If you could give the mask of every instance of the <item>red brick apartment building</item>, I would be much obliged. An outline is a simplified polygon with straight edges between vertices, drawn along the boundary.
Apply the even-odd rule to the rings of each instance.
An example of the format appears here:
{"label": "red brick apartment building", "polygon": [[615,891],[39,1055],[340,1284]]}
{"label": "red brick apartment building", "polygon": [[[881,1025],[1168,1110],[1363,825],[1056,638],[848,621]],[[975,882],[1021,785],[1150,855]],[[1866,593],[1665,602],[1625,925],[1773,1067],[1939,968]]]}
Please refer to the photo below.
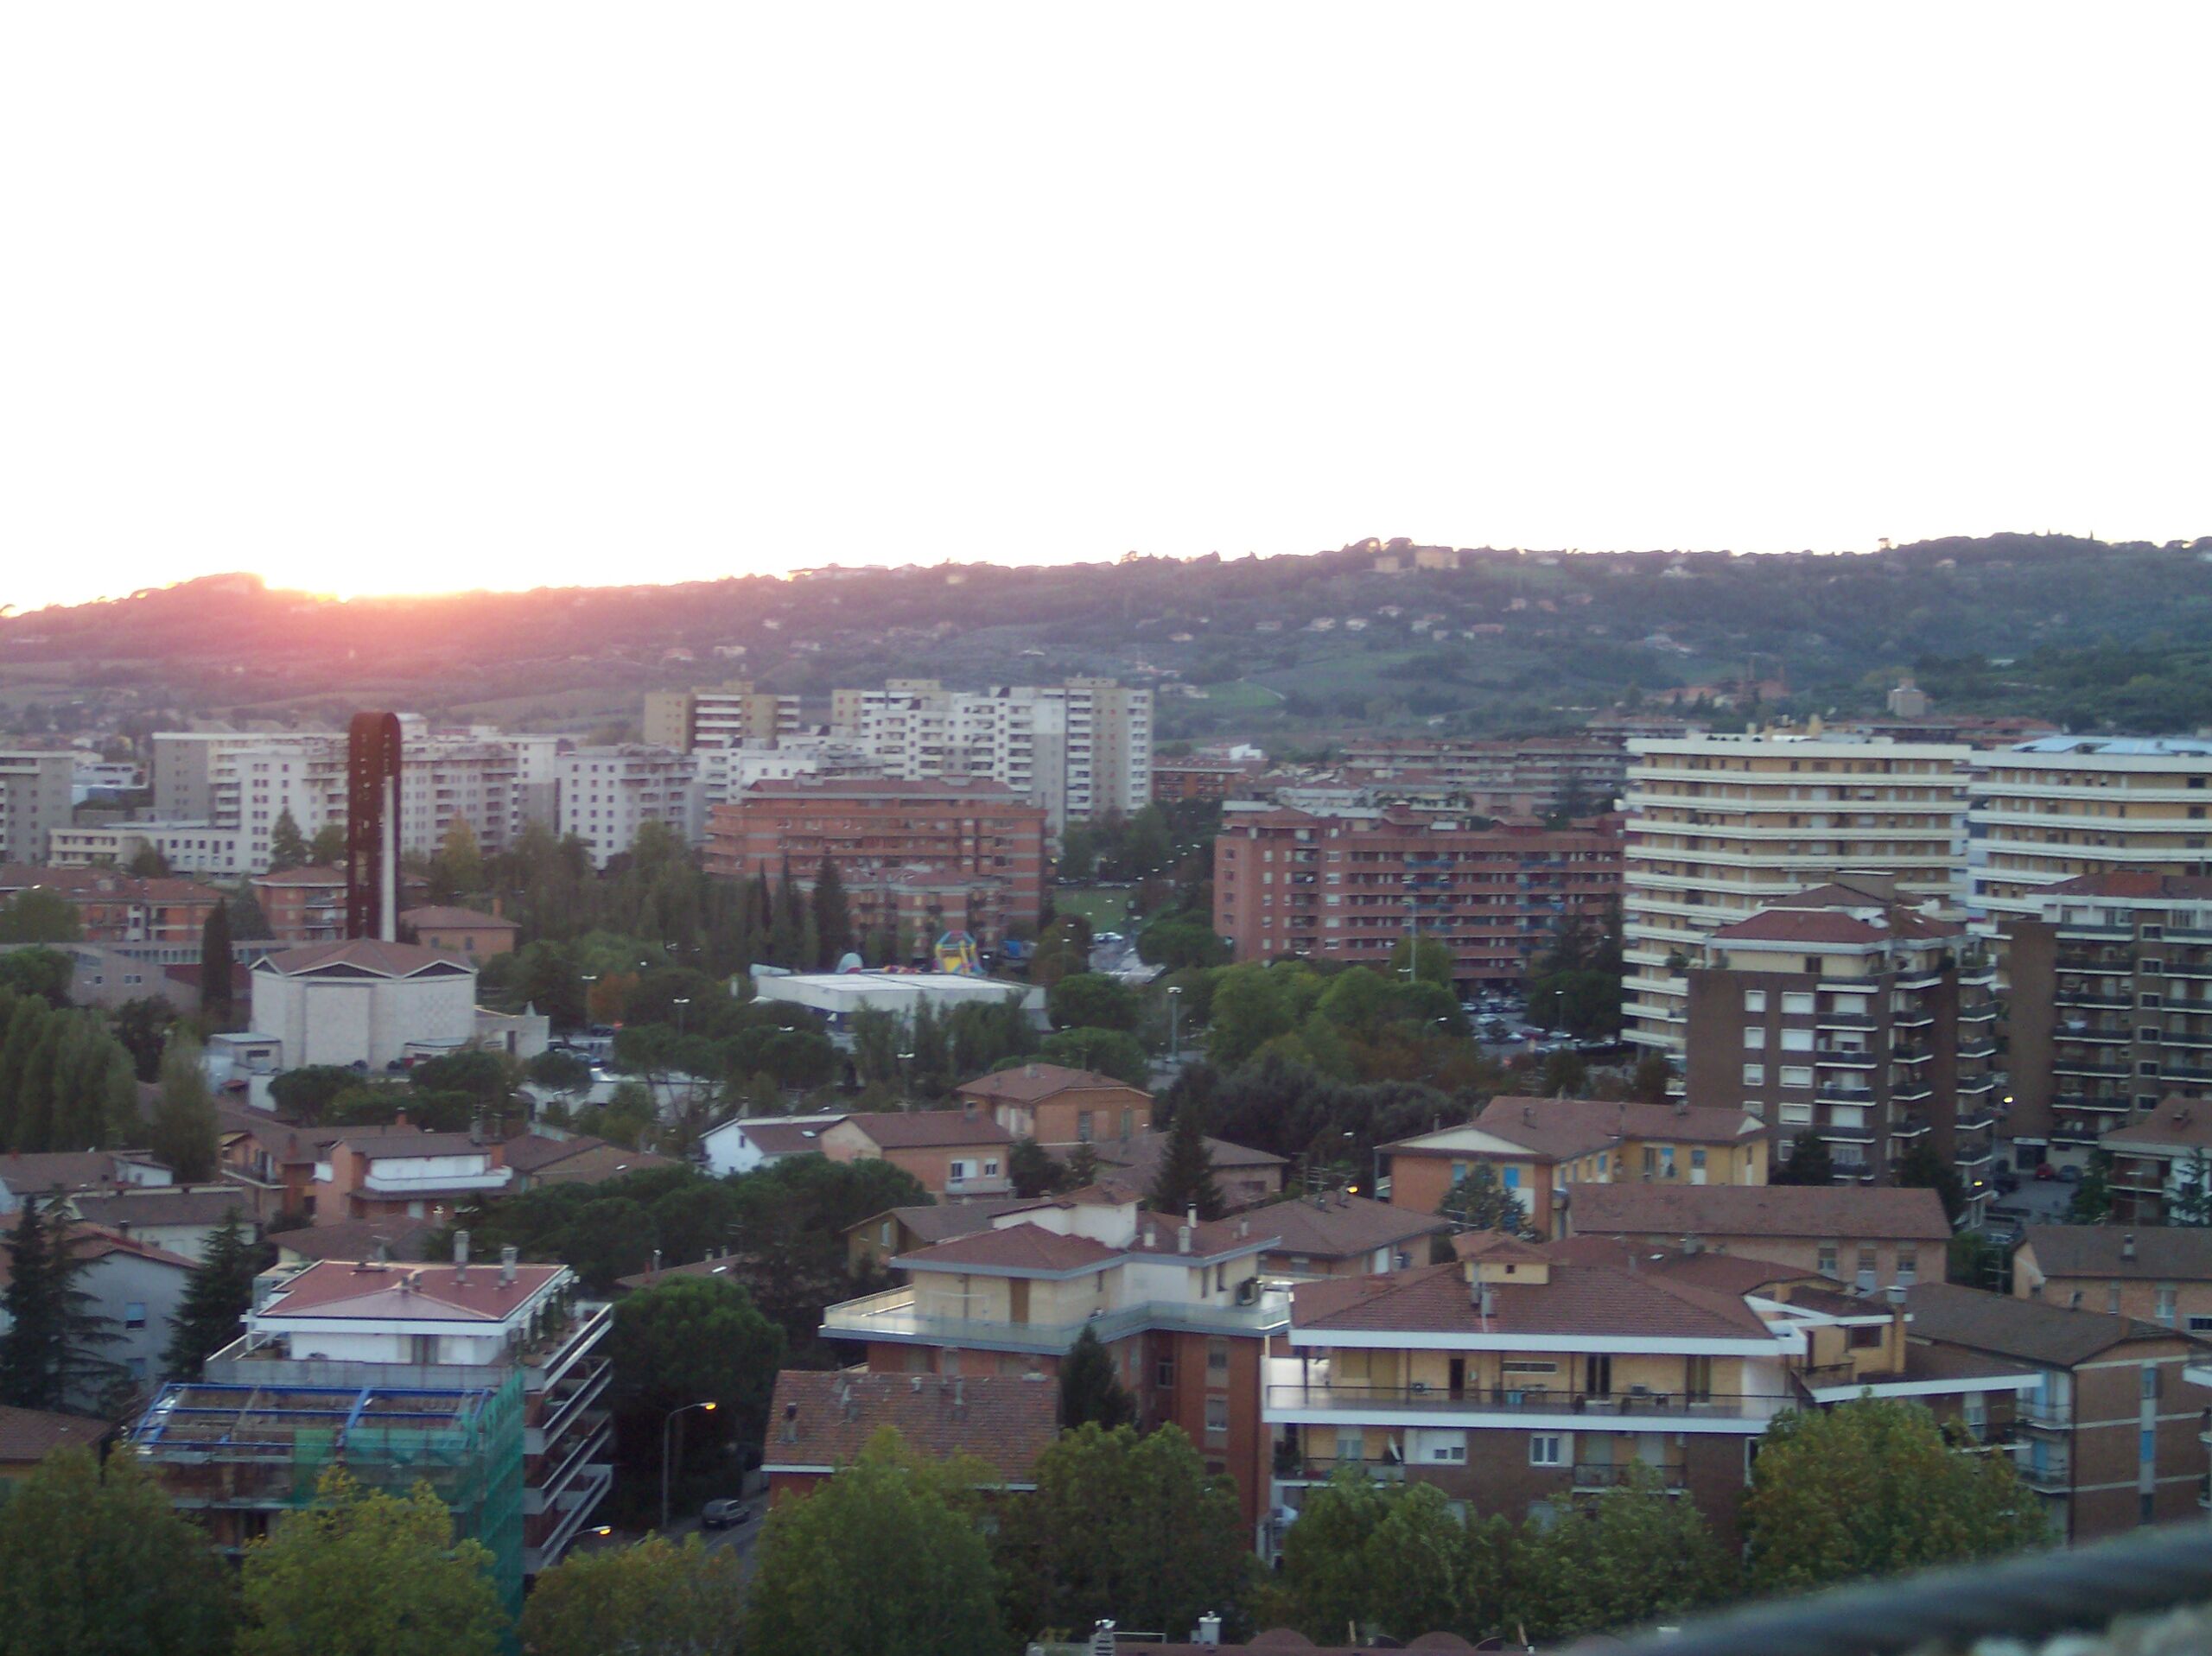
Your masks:
{"label": "red brick apartment building", "polygon": [[764,873],[774,880],[785,866],[807,888],[825,856],[838,868],[859,929],[965,929],[987,948],[1002,941],[1011,928],[1035,926],[1041,910],[1046,871],[1046,813],[999,783],[955,778],[930,781],[804,777],[757,783],[711,812],[705,861],[709,872],[740,880]]}
{"label": "red brick apartment building", "polygon": [[78,911],[84,940],[90,942],[199,942],[209,911],[224,898],[218,891],[187,879],[170,878],[137,878],[107,867],[59,868],[11,864],[0,868],[0,904],[31,888],[47,889],[68,900]]}
{"label": "red brick apartment building", "polygon": [[1610,826],[1555,830],[1509,826],[1472,830],[1395,810],[1370,818],[1323,816],[1287,809],[1252,815],[1226,825],[1215,844],[1215,925],[1242,961],[1294,955],[1381,965],[1409,932],[1445,942],[1453,953],[1459,984],[1515,985],[1522,980],[1528,959],[1545,947],[1562,918],[1573,916],[1596,926],[1622,895],[1623,858],[1620,834]]}

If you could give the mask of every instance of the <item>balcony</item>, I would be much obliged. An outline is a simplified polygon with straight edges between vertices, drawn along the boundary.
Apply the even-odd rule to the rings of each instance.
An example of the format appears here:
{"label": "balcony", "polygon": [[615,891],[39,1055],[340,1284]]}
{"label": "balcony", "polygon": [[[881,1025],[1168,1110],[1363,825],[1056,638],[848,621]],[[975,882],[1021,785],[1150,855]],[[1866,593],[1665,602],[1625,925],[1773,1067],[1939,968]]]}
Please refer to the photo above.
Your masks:
{"label": "balcony", "polygon": [[2069,1021],[2061,1024],[2052,1031],[2052,1037],[2056,1042],[2088,1044],[2092,1043],[2129,1044],[2135,1038],[2133,1025],[2101,1025],[2082,1021]]}
{"label": "balcony", "polygon": [[2020,1394],[2015,1411],[2016,1424],[2021,1429],[2034,1432],[2064,1432],[2072,1431],[2073,1421],[2070,1402],[2050,1400],[2031,1393]]}
{"label": "balcony", "polygon": [[1823,1011],[1815,1014],[1815,1026],[1820,1030],[1837,1029],[1870,1031],[1875,1027],[1875,1020],[1867,1014]]}
{"label": "balcony", "polygon": [[1562,1388],[1466,1387],[1456,1396],[1446,1386],[1376,1385],[1318,1380],[1269,1384],[1265,1387],[1267,1417],[1271,1419],[1313,1412],[1385,1418],[1402,1413],[1477,1419],[1525,1418],[1583,1417],[1661,1423],[1701,1420],[1762,1423],[1795,1403],[1789,1395],[1641,1392],[1592,1393]]}
{"label": "balcony", "polygon": [[1860,1049],[1820,1046],[1815,1049],[1815,1060],[1820,1065],[1854,1068],[1873,1068],[1879,1061],[1874,1053]]}
{"label": "balcony", "polygon": [[2054,993],[2054,1003],[2063,1006],[2075,1006],[2096,1009],[2128,1010],[2134,1005],[2132,996],[2062,988]]}
{"label": "balcony", "polygon": [[2087,1059],[2060,1056],[2053,1059],[2052,1067],[2054,1073],[2108,1079],[2126,1079],[2132,1072],[2126,1064],[2101,1063]]}
{"label": "balcony", "polygon": [[2022,1456],[2015,1463],[2018,1481],[2041,1494],[2066,1494],[2071,1490],[2070,1456],[2063,1450],[2054,1450],[2038,1443],[2045,1451],[2040,1457],[2031,1454]]}
{"label": "balcony", "polygon": [[1021,1352],[1064,1353],[1086,1325],[1105,1342],[1153,1329],[1255,1336],[1285,1330],[1289,1322],[1289,1295],[1281,1290],[1261,1292],[1248,1304],[1192,1301],[1150,1301],[1102,1310],[1085,1319],[1061,1323],[1022,1323],[936,1316],[916,1310],[916,1291],[908,1286],[827,1307],[820,1331],[825,1338],[936,1345]]}
{"label": "balcony", "polygon": [[1635,1462],[1576,1462],[1573,1469],[1573,1486],[1578,1491],[1629,1488],[1637,1482],[1639,1474],[1656,1478],[1657,1488],[1675,1492],[1687,1488],[1687,1469],[1681,1465]]}
{"label": "balcony", "polygon": [[1820,1101],[1863,1105],[1874,1102],[1875,1094],[1871,1088],[1821,1080],[1816,1085],[1815,1096]]}

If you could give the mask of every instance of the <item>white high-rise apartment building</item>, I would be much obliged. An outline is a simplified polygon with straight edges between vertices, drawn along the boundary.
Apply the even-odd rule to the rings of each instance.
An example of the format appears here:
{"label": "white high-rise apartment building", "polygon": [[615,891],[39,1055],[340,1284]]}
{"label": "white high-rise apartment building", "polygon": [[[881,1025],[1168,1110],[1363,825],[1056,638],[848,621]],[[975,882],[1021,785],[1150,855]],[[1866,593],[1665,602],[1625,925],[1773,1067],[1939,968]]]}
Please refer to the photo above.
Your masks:
{"label": "white high-rise apartment building", "polygon": [[1153,738],[1153,692],[1105,679],[1077,679],[1056,686],[996,687],[980,692],[947,691],[935,680],[893,680],[880,690],[840,689],[833,696],[833,732],[855,741],[891,777],[921,781],[962,774],[982,776],[1004,783],[1046,811],[1048,829],[1056,834],[1070,822],[1135,812],[1149,803]]}
{"label": "white high-rise apartment building", "polygon": [[2043,909],[2035,894],[2040,888],[2080,876],[2126,869],[2177,875],[2212,875],[2212,739],[2058,736],[1980,755],[1970,789],[1968,822],[1974,854],[1969,906],[1975,918],[1993,929],[2009,917],[2033,917]]}
{"label": "white high-rise apartment building", "polygon": [[1955,906],[1963,897],[1967,747],[1808,733],[1630,741],[1624,870],[1624,1039],[1681,1056],[1686,1025],[1688,988],[1681,968],[1708,934],[1769,902],[1848,872],[1888,876],[1904,901]]}
{"label": "white high-rise apartment building", "polygon": [[559,833],[581,838],[588,845],[594,868],[604,868],[611,858],[630,849],[639,829],[647,822],[664,822],[687,845],[702,836],[695,765],[691,755],[658,746],[627,745],[580,748],[561,756],[556,763],[559,777]]}
{"label": "white high-rise apartment building", "polygon": [[68,751],[27,751],[0,752],[0,862],[43,864],[48,860],[52,833],[71,827],[76,756]]}

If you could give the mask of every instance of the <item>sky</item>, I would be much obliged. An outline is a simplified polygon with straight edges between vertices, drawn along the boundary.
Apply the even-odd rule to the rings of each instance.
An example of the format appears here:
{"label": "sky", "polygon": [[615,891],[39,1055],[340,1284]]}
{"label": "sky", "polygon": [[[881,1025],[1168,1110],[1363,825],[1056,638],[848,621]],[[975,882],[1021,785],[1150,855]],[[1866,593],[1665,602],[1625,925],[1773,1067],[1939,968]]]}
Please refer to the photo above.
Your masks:
{"label": "sky", "polygon": [[2200,98],[2212,6],[2178,4],[893,4],[152,3],[0,10],[0,601],[27,609],[234,569],[340,594],[682,580],[822,565],[1306,552],[1376,535],[1471,546],[1866,549],[1882,539],[2038,529],[2158,541],[2212,533],[2212,187]]}

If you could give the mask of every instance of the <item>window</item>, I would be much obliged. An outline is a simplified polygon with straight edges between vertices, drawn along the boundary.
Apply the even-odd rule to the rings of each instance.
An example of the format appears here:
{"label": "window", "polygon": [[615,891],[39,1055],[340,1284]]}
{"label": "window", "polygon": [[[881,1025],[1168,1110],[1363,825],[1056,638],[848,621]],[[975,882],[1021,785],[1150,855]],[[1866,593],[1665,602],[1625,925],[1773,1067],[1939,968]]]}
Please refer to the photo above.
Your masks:
{"label": "window", "polygon": [[893,1246],[895,1221],[887,1220],[880,1226],[880,1246],[889,1247]]}
{"label": "window", "polygon": [[1766,1030],[1764,1025],[1753,1025],[1745,1026],[1743,1044],[1748,1050],[1763,1050],[1766,1045]]}
{"label": "window", "polygon": [[1833,1278],[1838,1274],[1839,1249],[1837,1244],[1827,1243],[1819,1247],[1817,1257],[1817,1269],[1820,1273]]}
{"label": "window", "polygon": [[1896,1280],[1899,1285],[1910,1285],[1916,1280],[1916,1247],[1913,1245],[1899,1245],[1896,1253]]}
{"label": "window", "polygon": [[1432,1444],[1430,1457],[1432,1461],[1458,1463],[1465,1463],[1466,1457],[1466,1448],[1464,1440],[1455,1444]]}
{"label": "window", "polygon": [[1209,1339],[1207,1356],[1209,1385],[1224,1385],[1227,1383],[1230,1365],[1228,1341],[1217,1337]]}
{"label": "window", "polygon": [[1815,1049],[1814,1031],[1808,1029],[1784,1029],[1782,1032],[1782,1049],[1786,1051],[1809,1052]]}
{"label": "window", "polygon": [[1813,1083],[1813,1072],[1809,1066],[1785,1066],[1781,1069],[1780,1076],[1781,1084],[1785,1087],[1800,1088],[1809,1088]]}
{"label": "window", "polygon": [[1558,1372],[1557,1361],[1532,1360],[1506,1360],[1501,1365],[1502,1374],[1514,1375],[1552,1375]]}
{"label": "window", "polygon": [[146,1305],[141,1302],[127,1302],[125,1308],[124,1322],[126,1329],[143,1329],[147,1323]]}
{"label": "window", "polygon": [[1093,1112],[1090,1110],[1082,1110],[1077,1113],[1077,1126],[1078,1143],[1089,1143],[1093,1141]]}
{"label": "window", "polygon": [[[2174,1322],[2177,1311],[2175,1288],[2171,1285],[2160,1285],[2157,1290],[2157,1303],[2156,1319],[2160,1323],[2171,1327]],[[2154,1372],[2147,1367],[2144,1371],[2147,1388],[2145,1393],[2145,1397],[2155,1395]]]}
{"label": "window", "polygon": [[[2139,1381],[2139,1395],[2144,1400],[2157,1401],[2158,1395],[2158,1373],[2155,1365],[2145,1363],[2140,1370]],[[2161,1290],[2162,1298],[2171,1294],[2171,1290]]]}
{"label": "window", "polygon": [[1744,993],[1743,1008],[1745,1012],[1764,1012],[1767,1008],[1767,995],[1765,991],[1751,990]]}
{"label": "window", "polygon": [[1223,1437],[1227,1435],[1230,1424],[1230,1400],[1224,1397],[1208,1397],[1205,1401],[1205,1431],[1209,1438]]}
{"label": "window", "polygon": [[1157,1361],[1155,1373],[1155,1385],[1162,1389],[1172,1388],[1174,1382],[1174,1366],[1172,1359],[1164,1357]]}
{"label": "window", "polygon": [[1562,1438],[1560,1434],[1539,1434],[1531,1436],[1529,1448],[1529,1464],[1541,1466],[1557,1466],[1562,1464]]}
{"label": "window", "polygon": [[956,1159],[949,1162],[948,1173],[949,1182],[956,1183],[963,1181],[970,1176],[970,1164],[964,1160]]}
{"label": "window", "polygon": [[1521,1181],[1521,1170],[1518,1166],[1508,1165],[1502,1169],[1502,1183],[1503,1188],[1510,1190],[1518,1190]]}
{"label": "window", "polygon": [[2152,1462],[2155,1459],[2156,1434],[2154,1430],[2145,1429],[2139,1432],[2139,1460],[2145,1463]]}
{"label": "window", "polygon": [[1358,1462],[1364,1459],[1364,1436],[1363,1429],[1339,1427],[1336,1434],[1336,1458],[1340,1461]]}
{"label": "window", "polygon": [[1811,1016],[1815,1011],[1815,994],[1805,992],[1784,993],[1783,997],[1782,1010],[1785,1016]]}
{"label": "window", "polygon": [[2159,993],[2146,992],[2139,995],[2139,1005],[2145,1009],[2160,1009],[2163,997]]}
{"label": "window", "polygon": [[1745,1063],[1742,1069],[1743,1085],[1749,1087],[1760,1087],[1765,1084],[1765,1069],[1763,1063]]}
{"label": "window", "polygon": [[1883,1343],[1884,1325],[1853,1326],[1847,1329],[1849,1348],[1855,1349],[1877,1348]]}

